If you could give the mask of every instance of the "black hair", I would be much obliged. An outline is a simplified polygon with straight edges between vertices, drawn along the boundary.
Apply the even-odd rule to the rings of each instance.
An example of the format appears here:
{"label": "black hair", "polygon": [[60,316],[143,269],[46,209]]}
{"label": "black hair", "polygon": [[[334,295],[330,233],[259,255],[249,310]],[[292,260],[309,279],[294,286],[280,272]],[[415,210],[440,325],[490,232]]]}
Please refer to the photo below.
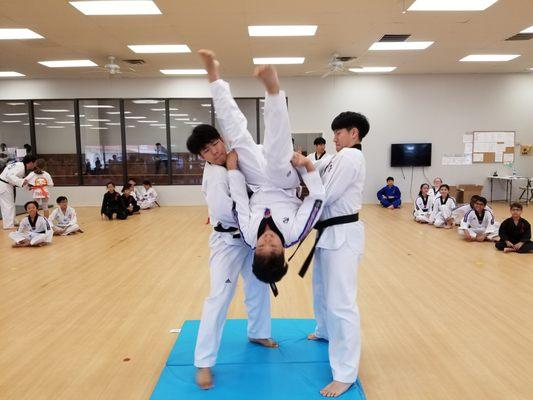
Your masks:
{"label": "black hair", "polygon": [[485,205],[487,204],[487,200],[486,198],[481,196],[477,196],[477,199],[474,201],[479,202],[480,202],[484,204]]}
{"label": "black hair", "polygon": [[22,161],[25,165],[31,163],[35,163],[35,162],[37,159],[37,157],[33,155],[29,154],[25,156],[24,157]]}
{"label": "black hair", "polygon": [[473,206],[474,205],[477,200],[478,202],[478,200],[480,196],[478,195],[473,195],[470,200],[470,204],[472,208]]}
{"label": "black hair", "polygon": [[144,180],[143,181],[143,185],[153,186],[152,185],[152,184],[150,180],[146,179]]}
{"label": "black hair", "polygon": [[113,181],[109,181],[106,183],[106,187],[110,185],[110,184],[113,185],[114,188],[116,186]]}
{"label": "black hair", "polygon": [[394,180],[394,178],[390,176],[388,177],[387,177],[386,181],[392,180],[393,182]]}
{"label": "black hair", "polygon": [[523,210],[523,208],[522,204],[518,203],[519,202],[515,202],[510,205],[510,209],[516,208],[522,210]]}
{"label": "black hair", "polygon": [[154,144],[157,146],[159,146],[157,145],[161,146],[161,143],[158,142]]}
{"label": "black hair", "polygon": [[37,159],[34,164],[34,172],[37,174],[42,174],[44,169],[46,166],[46,162],[45,160],[40,158],[41,159]]}
{"label": "black hair", "polygon": [[439,189],[439,190],[444,187],[448,189],[449,192],[450,188],[449,185],[445,184],[442,184]]}
{"label": "black hair", "polygon": [[58,198],[57,196],[56,203],[58,204],[64,201],[68,201],[67,197],[65,196],[59,196]]}
{"label": "black hair", "polygon": [[368,120],[364,115],[356,112],[347,111],[341,113],[336,117],[334,119],[331,124],[331,128],[334,132],[340,129],[345,129],[350,130],[353,128],[357,128],[359,135],[360,142],[366,136],[369,131],[370,127]]}
{"label": "black hair", "polygon": [[428,190],[430,185],[426,183],[423,183],[420,187],[419,194],[417,195],[421,196],[422,194],[422,189],[424,186],[428,186]]}
{"label": "black hair", "polygon": [[322,137],[317,137],[314,141],[314,143],[312,143],[316,146],[321,144],[325,145],[326,144],[326,140]]}
{"label": "black hair", "polygon": [[212,142],[221,138],[220,134],[216,128],[210,125],[206,124],[201,124],[194,127],[191,134],[187,140],[186,145],[189,152],[196,155],[200,155],[201,151]]}
{"label": "black hair", "polygon": [[252,267],[253,273],[260,281],[271,284],[280,281],[287,272],[288,270],[288,265],[285,261],[285,257],[284,252],[280,253],[271,253],[267,255],[260,255],[256,253],[254,255]]}
{"label": "black hair", "polygon": [[132,185],[128,183],[124,184],[124,185],[122,189],[122,193],[126,192],[125,191],[125,190],[130,189],[130,190],[132,189]]}
{"label": "black hair", "polygon": [[137,183],[137,180],[134,178],[130,177],[131,178],[128,178],[127,182],[131,181],[135,181],[133,182]]}
{"label": "black hair", "polygon": [[34,204],[37,209],[39,209],[39,205],[36,201],[32,200],[33,201],[29,201],[24,204],[24,208],[27,212],[27,208],[30,204]]}

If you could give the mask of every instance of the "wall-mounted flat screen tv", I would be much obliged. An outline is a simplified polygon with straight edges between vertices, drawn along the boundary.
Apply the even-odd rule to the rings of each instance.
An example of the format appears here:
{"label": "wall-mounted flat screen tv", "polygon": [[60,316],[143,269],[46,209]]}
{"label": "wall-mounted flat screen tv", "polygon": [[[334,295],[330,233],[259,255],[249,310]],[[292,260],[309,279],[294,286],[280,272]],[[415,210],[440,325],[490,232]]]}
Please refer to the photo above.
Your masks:
{"label": "wall-mounted flat screen tv", "polygon": [[427,166],[431,166],[431,157],[432,143],[404,143],[402,144],[391,144],[391,167]]}

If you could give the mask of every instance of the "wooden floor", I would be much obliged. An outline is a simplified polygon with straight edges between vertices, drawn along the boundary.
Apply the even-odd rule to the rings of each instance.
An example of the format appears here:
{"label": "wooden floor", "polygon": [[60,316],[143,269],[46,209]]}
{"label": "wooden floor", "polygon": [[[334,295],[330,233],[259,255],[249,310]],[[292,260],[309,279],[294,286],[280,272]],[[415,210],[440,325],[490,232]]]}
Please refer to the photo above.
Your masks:
{"label": "wooden floor", "polygon": [[[84,234],[54,240],[53,244],[43,248],[11,249],[6,232],[0,236],[0,400],[40,399],[102,399],[123,400],[148,399],[176,337],[168,330],[180,327],[185,319],[199,319],[203,300],[209,289],[206,211],[204,207],[162,207],[125,221],[104,222],[99,219],[97,208],[78,208]],[[533,255],[501,254],[489,243],[468,243],[461,241],[456,233],[414,223],[410,218],[410,205],[398,211],[384,210],[369,204],[361,214],[366,224],[367,245],[359,276],[359,302],[362,318],[363,348],[360,376],[369,400],[506,399],[533,399]],[[273,301],[272,317],[312,317],[311,276],[303,280],[295,274],[305,251],[301,251],[288,276],[280,285],[280,296]],[[245,317],[240,288],[229,314],[231,318]],[[498,204],[495,211],[500,220],[507,215],[507,206]],[[533,221],[532,206],[524,215]]]}

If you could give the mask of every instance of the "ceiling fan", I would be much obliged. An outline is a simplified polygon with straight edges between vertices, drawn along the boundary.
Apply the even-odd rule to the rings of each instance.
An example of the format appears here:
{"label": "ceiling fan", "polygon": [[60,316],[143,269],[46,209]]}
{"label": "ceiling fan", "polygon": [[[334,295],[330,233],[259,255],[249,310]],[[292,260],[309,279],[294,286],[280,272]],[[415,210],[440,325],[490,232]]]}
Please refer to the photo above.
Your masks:
{"label": "ceiling fan", "polygon": [[[341,56],[336,53],[334,53],[328,62],[327,67],[321,70],[307,71],[306,74],[311,74],[313,73],[325,71],[321,77],[321,78],[325,78],[331,75],[348,74],[348,64],[358,57],[352,56]],[[353,68],[358,68],[356,67],[350,67]]]}
{"label": "ceiling fan", "polygon": [[116,57],[112,56],[107,56],[107,63],[102,67],[98,66],[98,71],[90,71],[85,73],[89,74],[94,73],[103,73],[107,74],[107,77],[110,78],[119,77],[119,75],[123,75],[127,74],[132,75],[138,75],[135,70],[131,67],[127,67],[126,66],[127,70],[123,70],[121,66],[116,62]]}

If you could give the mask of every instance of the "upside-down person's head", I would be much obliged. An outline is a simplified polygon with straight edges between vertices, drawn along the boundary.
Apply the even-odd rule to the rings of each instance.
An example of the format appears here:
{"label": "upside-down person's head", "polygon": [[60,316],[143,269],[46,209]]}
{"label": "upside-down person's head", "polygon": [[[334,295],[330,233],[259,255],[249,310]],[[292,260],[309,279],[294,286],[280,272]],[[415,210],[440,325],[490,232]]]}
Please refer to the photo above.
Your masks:
{"label": "upside-down person's head", "polygon": [[369,131],[370,126],[366,117],[359,113],[348,111],[340,113],[332,122],[331,127],[334,134],[334,141],[337,152],[346,147],[352,147],[361,143],[362,139],[366,136]]}
{"label": "upside-down person's head", "polygon": [[226,163],[226,148],[221,136],[216,128],[207,124],[200,124],[194,128],[191,134],[187,140],[187,148],[191,153],[199,156],[206,161],[212,164],[224,166]]}

